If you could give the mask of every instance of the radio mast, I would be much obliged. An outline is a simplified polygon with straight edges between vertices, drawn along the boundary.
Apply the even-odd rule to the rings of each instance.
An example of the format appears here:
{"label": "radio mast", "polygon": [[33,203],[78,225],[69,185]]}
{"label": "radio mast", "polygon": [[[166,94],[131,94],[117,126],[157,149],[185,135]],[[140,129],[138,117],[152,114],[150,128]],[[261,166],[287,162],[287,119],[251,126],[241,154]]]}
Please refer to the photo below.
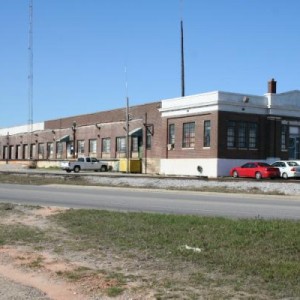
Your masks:
{"label": "radio mast", "polygon": [[184,57],[184,43],[183,26],[183,0],[181,2],[181,16],[180,29],[181,37],[180,41],[181,51],[181,96],[184,97],[185,95],[185,74]]}
{"label": "radio mast", "polygon": [[28,47],[28,131],[32,133],[33,131],[33,0],[29,0],[29,26]]}

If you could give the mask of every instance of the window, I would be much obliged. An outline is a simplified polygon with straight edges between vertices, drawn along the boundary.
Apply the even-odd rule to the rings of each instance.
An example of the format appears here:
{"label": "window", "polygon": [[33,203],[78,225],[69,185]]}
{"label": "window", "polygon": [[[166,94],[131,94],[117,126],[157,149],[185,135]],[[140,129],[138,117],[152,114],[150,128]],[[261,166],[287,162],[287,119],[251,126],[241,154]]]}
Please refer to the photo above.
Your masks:
{"label": "window", "polygon": [[185,148],[194,148],[195,144],[195,123],[193,122],[189,123],[184,123],[183,126],[183,136],[182,147]]}
{"label": "window", "polygon": [[124,152],[122,153],[126,152],[126,138],[124,137],[118,137],[116,138],[117,152]]}
{"label": "window", "polygon": [[154,129],[153,125],[147,125],[146,128],[146,149],[151,149],[152,140],[153,132],[154,134]]}
{"label": "window", "polygon": [[63,143],[61,142],[57,142],[56,144],[56,148],[57,158],[62,158],[63,154]]}
{"label": "window", "polygon": [[248,126],[248,145],[249,149],[256,149],[257,147],[257,124],[253,123],[249,123]]}
{"label": "window", "polygon": [[227,148],[253,149],[257,148],[258,127],[256,123],[250,122],[229,121],[227,127]]}
{"label": "window", "polygon": [[235,146],[235,135],[236,127],[236,123],[232,121],[230,121],[228,122],[227,133],[227,148],[234,148]]}
{"label": "window", "polygon": [[246,123],[244,122],[240,122],[238,128],[238,148],[246,148]]}
{"label": "window", "polygon": [[111,139],[109,138],[103,138],[102,141],[102,152],[106,153],[110,153],[111,147]]}
{"label": "window", "polygon": [[211,121],[209,120],[205,121],[204,122],[204,147],[210,147],[211,131]]}
{"label": "window", "polygon": [[[53,158],[53,143],[47,143],[47,158]],[[25,144],[26,148],[25,152],[29,151],[28,150],[27,144],[26,146]]]}
{"label": "window", "polygon": [[44,144],[43,143],[39,143],[38,146],[38,155],[40,159],[44,158]]}
{"label": "window", "polygon": [[175,142],[175,124],[169,124],[168,139],[168,144],[173,144],[174,146]]}
{"label": "window", "polygon": [[93,139],[91,140],[89,140],[89,153],[97,153],[97,140]]}
{"label": "window", "polygon": [[16,152],[16,159],[21,159],[21,145],[17,145]]}
{"label": "window", "polygon": [[134,136],[136,137],[132,137],[132,152],[138,152],[138,137]]}
{"label": "window", "polygon": [[289,131],[288,125],[282,125],[281,128],[281,150],[284,151],[288,150],[288,129]]}
{"label": "window", "polygon": [[3,159],[7,159],[7,151],[8,147],[7,146],[3,146]]}
{"label": "window", "polygon": [[73,141],[70,141],[66,143],[67,155],[67,157],[72,157],[72,156],[74,152]]}
{"label": "window", "polygon": [[84,154],[85,152],[85,141],[79,140],[77,142],[77,149],[78,155],[80,154]]}

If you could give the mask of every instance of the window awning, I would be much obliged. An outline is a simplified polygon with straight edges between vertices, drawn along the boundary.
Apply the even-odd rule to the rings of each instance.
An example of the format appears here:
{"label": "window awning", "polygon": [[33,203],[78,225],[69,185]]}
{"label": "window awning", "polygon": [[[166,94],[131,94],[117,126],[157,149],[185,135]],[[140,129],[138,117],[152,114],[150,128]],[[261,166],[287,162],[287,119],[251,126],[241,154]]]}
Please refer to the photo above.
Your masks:
{"label": "window awning", "polygon": [[56,142],[69,142],[70,140],[70,135],[66,135],[56,140]]}
{"label": "window awning", "polygon": [[130,131],[129,134],[131,136],[142,136],[143,131],[141,127],[137,128],[136,128]]}

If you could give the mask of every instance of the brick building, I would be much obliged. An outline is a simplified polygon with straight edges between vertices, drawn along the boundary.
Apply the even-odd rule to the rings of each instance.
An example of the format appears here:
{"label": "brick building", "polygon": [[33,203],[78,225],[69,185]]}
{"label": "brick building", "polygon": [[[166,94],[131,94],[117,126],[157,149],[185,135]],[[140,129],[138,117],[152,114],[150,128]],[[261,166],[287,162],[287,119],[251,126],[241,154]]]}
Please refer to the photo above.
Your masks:
{"label": "brick building", "polygon": [[300,91],[296,90],[278,94],[276,90],[276,81],[272,79],[268,84],[268,92],[262,96],[239,94],[218,91],[166,100],[130,107],[127,122],[125,108],[47,121],[29,126],[23,126],[0,129],[0,156],[2,163],[18,162],[33,159],[41,166],[54,164],[67,159],[88,155],[107,160],[114,170],[118,171],[119,161],[128,156],[131,160],[138,160],[141,164],[141,172],[174,175],[201,175],[210,177],[227,176],[232,166],[241,164],[249,160],[261,160],[271,162],[276,159],[300,159]]}

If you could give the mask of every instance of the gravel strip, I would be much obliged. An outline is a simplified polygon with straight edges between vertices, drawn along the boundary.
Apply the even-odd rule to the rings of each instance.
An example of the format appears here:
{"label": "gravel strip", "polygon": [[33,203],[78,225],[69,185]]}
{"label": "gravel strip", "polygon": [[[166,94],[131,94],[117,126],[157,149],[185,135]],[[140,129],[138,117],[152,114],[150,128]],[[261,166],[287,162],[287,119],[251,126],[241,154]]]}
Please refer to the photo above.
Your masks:
{"label": "gravel strip", "polygon": [[31,287],[25,286],[14,282],[2,277],[0,277],[0,299],[3,300],[21,300],[19,299],[26,300],[52,300],[43,294],[45,293]]}
{"label": "gravel strip", "polygon": [[238,179],[236,181],[222,180],[189,179],[171,178],[160,178],[138,177],[116,177],[118,178],[99,176],[87,176],[86,179],[90,184],[98,184],[106,186],[129,186],[143,188],[179,189],[200,190],[206,191],[211,190],[212,192],[214,188],[244,193],[259,193],[289,195],[300,195],[300,182],[279,182],[275,180],[271,181],[262,180],[262,181],[251,180],[249,181]]}

